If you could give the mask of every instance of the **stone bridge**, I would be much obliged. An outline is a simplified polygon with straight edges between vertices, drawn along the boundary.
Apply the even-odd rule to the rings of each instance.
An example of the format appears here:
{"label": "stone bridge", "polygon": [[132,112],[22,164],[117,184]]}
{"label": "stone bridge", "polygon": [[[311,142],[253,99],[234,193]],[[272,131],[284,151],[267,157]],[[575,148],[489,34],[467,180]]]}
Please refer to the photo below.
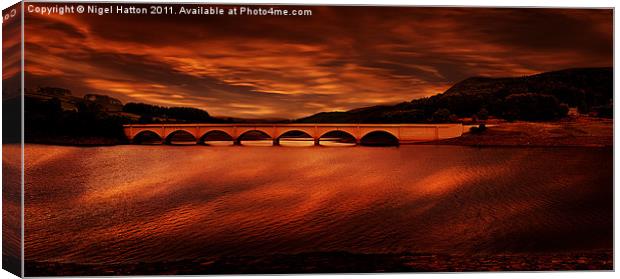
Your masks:
{"label": "stone bridge", "polygon": [[226,133],[235,144],[239,144],[244,134],[254,131],[262,132],[273,140],[276,146],[281,138],[292,132],[301,132],[314,139],[316,145],[322,137],[328,133],[336,131],[350,135],[358,143],[371,134],[383,134],[397,139],[399,144],[426,141],[430,141],[458,137],[463,134],[463,124],[457,124],[133,124],[124,126],[124,133],[132,143],[143,134],[150,133],[157,135],[164,143],[170,143],[170,139],[177,133],[183,131],[193,136],[197,143],[203,143],[205,138],[213,132]]}

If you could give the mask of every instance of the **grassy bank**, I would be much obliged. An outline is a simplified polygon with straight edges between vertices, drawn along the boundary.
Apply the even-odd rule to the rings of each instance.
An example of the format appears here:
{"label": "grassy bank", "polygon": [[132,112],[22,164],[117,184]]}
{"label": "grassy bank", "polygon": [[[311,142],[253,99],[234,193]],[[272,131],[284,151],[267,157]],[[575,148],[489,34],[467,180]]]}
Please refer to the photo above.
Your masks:
{"label": "grassy bank", "polygon": [[465,133],[462,137],[456,138],[422,143],[425,144],[458,145],[469,146],[529,146],[552,147],[572,146],[585,147],[609,147],[613,146],[613,119],[595,118],[582,116],[580,117],[571,117],[556,121],[544,122],[504,122],[490,123],[485,131],[478,133]]}

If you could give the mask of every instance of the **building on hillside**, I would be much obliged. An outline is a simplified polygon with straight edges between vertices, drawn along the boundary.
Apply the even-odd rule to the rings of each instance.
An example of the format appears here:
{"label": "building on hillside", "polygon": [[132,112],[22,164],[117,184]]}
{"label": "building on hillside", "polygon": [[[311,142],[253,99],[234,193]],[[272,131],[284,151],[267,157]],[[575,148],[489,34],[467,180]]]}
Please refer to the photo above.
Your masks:
{"label": "building on hillside", "polygon": [[70,90],[62,88],[48,87],[40,87],[36,90],[38,94],[51,97],[55,97],[60,98],[73,96]]}
{"label": "building on hillside", "polygon": [[123,105],[121,101],[115,98],[110,97],[105,95],[93,94],[86,94],[83,99],[86,101],[95,103],[101,106],[102,110],[108,113],[115,113],[122,112],[123,108]]}
{"label": "building on hillside", "polygon": [[71,91],[67,89],[62,88],[50,87],[38,87],[37,89],[27,88],[24,89],[25,97],[32,98],[45,101],[53,99],[59,99],[60,103],[63,110],[77,111],[77,103],[81,101],[81,99],[72,95]]}

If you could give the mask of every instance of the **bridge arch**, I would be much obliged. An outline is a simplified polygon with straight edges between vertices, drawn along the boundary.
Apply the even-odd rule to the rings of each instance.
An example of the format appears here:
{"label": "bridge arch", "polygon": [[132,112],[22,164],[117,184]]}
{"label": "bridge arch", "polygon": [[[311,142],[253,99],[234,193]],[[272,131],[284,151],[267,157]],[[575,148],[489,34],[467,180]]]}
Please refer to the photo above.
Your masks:
{"label": "bridge arch", "polygon": [[252,126],[239,126],[241,127],[237,127],[236,131],[234,132],[237,138],[241,137],[242,135],[252,131],[259,131],[267,135],[271,138],[275,138],[274,134],[274,130],[273,127]]}
{"label": "bridge arch", "polygon": [[187,133],[191,135],[195,138],[196,138],[196,136],[195,131],[190,129],[184,128],[177,128],[173,130],[171,129],[166,129],[165,138],[169,138],[171,134],[177,133],[182,131]]}
{"label": "bridge arch", "polygon": [[360,141],[360,145],[371,146],[398,146],[400,143],[398,137],[391,132],[384,130],[374,130],[366,133],[361,137]]}
{"label": "bridge arch", "polygon": [[165,143],[168,144],[172,144],[174,138],[178,136],[179,137],[185,141],[189,142],[192,141],[195,143],[197,142],[196,136],[190,131],[186,129],[178,129],[168,133],[168,134],[165,139]]}
{"label": "bridge arch", "polygon": [[278,129],[274,136],[274,138],[280,138],[286,134],[290,134],[292,132],[301,132],[308,135],[310,137],[314,137],[315,133],[313,127],[293,127],[291,128],[284,128],[286,129],[278,128]]}
{"label": "bridge arch", "polygon": [[213,129],[206,132],[201,135],[198,140],[198,144],[202,144],[209,140],[207,139],[212,139],[218,141],[234,141],[234,137],[225,131],[217,129]]}
{"label": "bridge arch", "polygon": [[362,138],[372,133],[383,133],[391,135],[393,137],[398,139],[398,135],[395,132],[388,129],[384,129],[378,128],[380,129],[372,129],[368,131],[363,132],[360,138]]}
{"label": "bridge arch", "polygon": [[320,145],[320,141],[323,140],[330,139],[330,138],[339,143],[358,144],[357,140],[353,134],[347,131],[341,130],[332,130],[324,133],[320,136],[317,139],[317,141]]}
{"label": "bridge arch", "polygon": [[279,135],[278,137],[274,138],[274,145],[279,145],[282,138],[292,138],[303,139],[307,139],[313,142],[313,145],[315,141],[316,142],[314,137],[308,132],[303,130],[304,129],[291,129],[289,130],[284,132]]}
{"label": "bridge arch", "polygon": [[146,129],[136,132],[133,137],[130,139],[132,143],[138,144],[147,143],[156,143],[154,142],[162,143],[163,139],[161,135],[158,133],[152,130]]}
{"label": "bridge arch", "polygon": [[242,141],[251,140],[269,140],[269,139],[273,140],[273,138],[268,132],[258,129],[249,129],[240,134],[239,135],[235,140],[235,144],[240,145]]}

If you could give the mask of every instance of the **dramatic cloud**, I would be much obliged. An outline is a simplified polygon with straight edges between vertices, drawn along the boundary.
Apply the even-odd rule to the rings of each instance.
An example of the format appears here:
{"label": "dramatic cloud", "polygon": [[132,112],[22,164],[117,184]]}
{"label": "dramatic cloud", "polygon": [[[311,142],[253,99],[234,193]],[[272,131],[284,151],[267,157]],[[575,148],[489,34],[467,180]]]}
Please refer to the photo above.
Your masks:
{"label": "dramatic cloud", "polygon": [[346,7],[304,7],[281,7],[279,8],[312,9],[312,16],[276,16],[150,15],[47,15],[27,14],[25,32],[26,86],[57,86],[71,89],[77,95],[96,92],[113,96],[126,102],[135,101],[170,106],[189,106],[203,108],[215,115],[241,117],[295,118],[323,111],[345,110],[370,105],[395,103],[440,93],[456,82],[472,76],[514,76],[575,67],[612,66],[612,10],[439,8]]}
{"label": "dramatic cloud", "polygon": [[3,100],[18,97],[21,91],[21,41],[21,16],[17,13],[11,13],[12,10],[17,10],[21,7],[19,3],[4,10],[3,15],[9,15],[8,19],[3,21],[2,48],[3,63],[2,68],[2,74]]}

